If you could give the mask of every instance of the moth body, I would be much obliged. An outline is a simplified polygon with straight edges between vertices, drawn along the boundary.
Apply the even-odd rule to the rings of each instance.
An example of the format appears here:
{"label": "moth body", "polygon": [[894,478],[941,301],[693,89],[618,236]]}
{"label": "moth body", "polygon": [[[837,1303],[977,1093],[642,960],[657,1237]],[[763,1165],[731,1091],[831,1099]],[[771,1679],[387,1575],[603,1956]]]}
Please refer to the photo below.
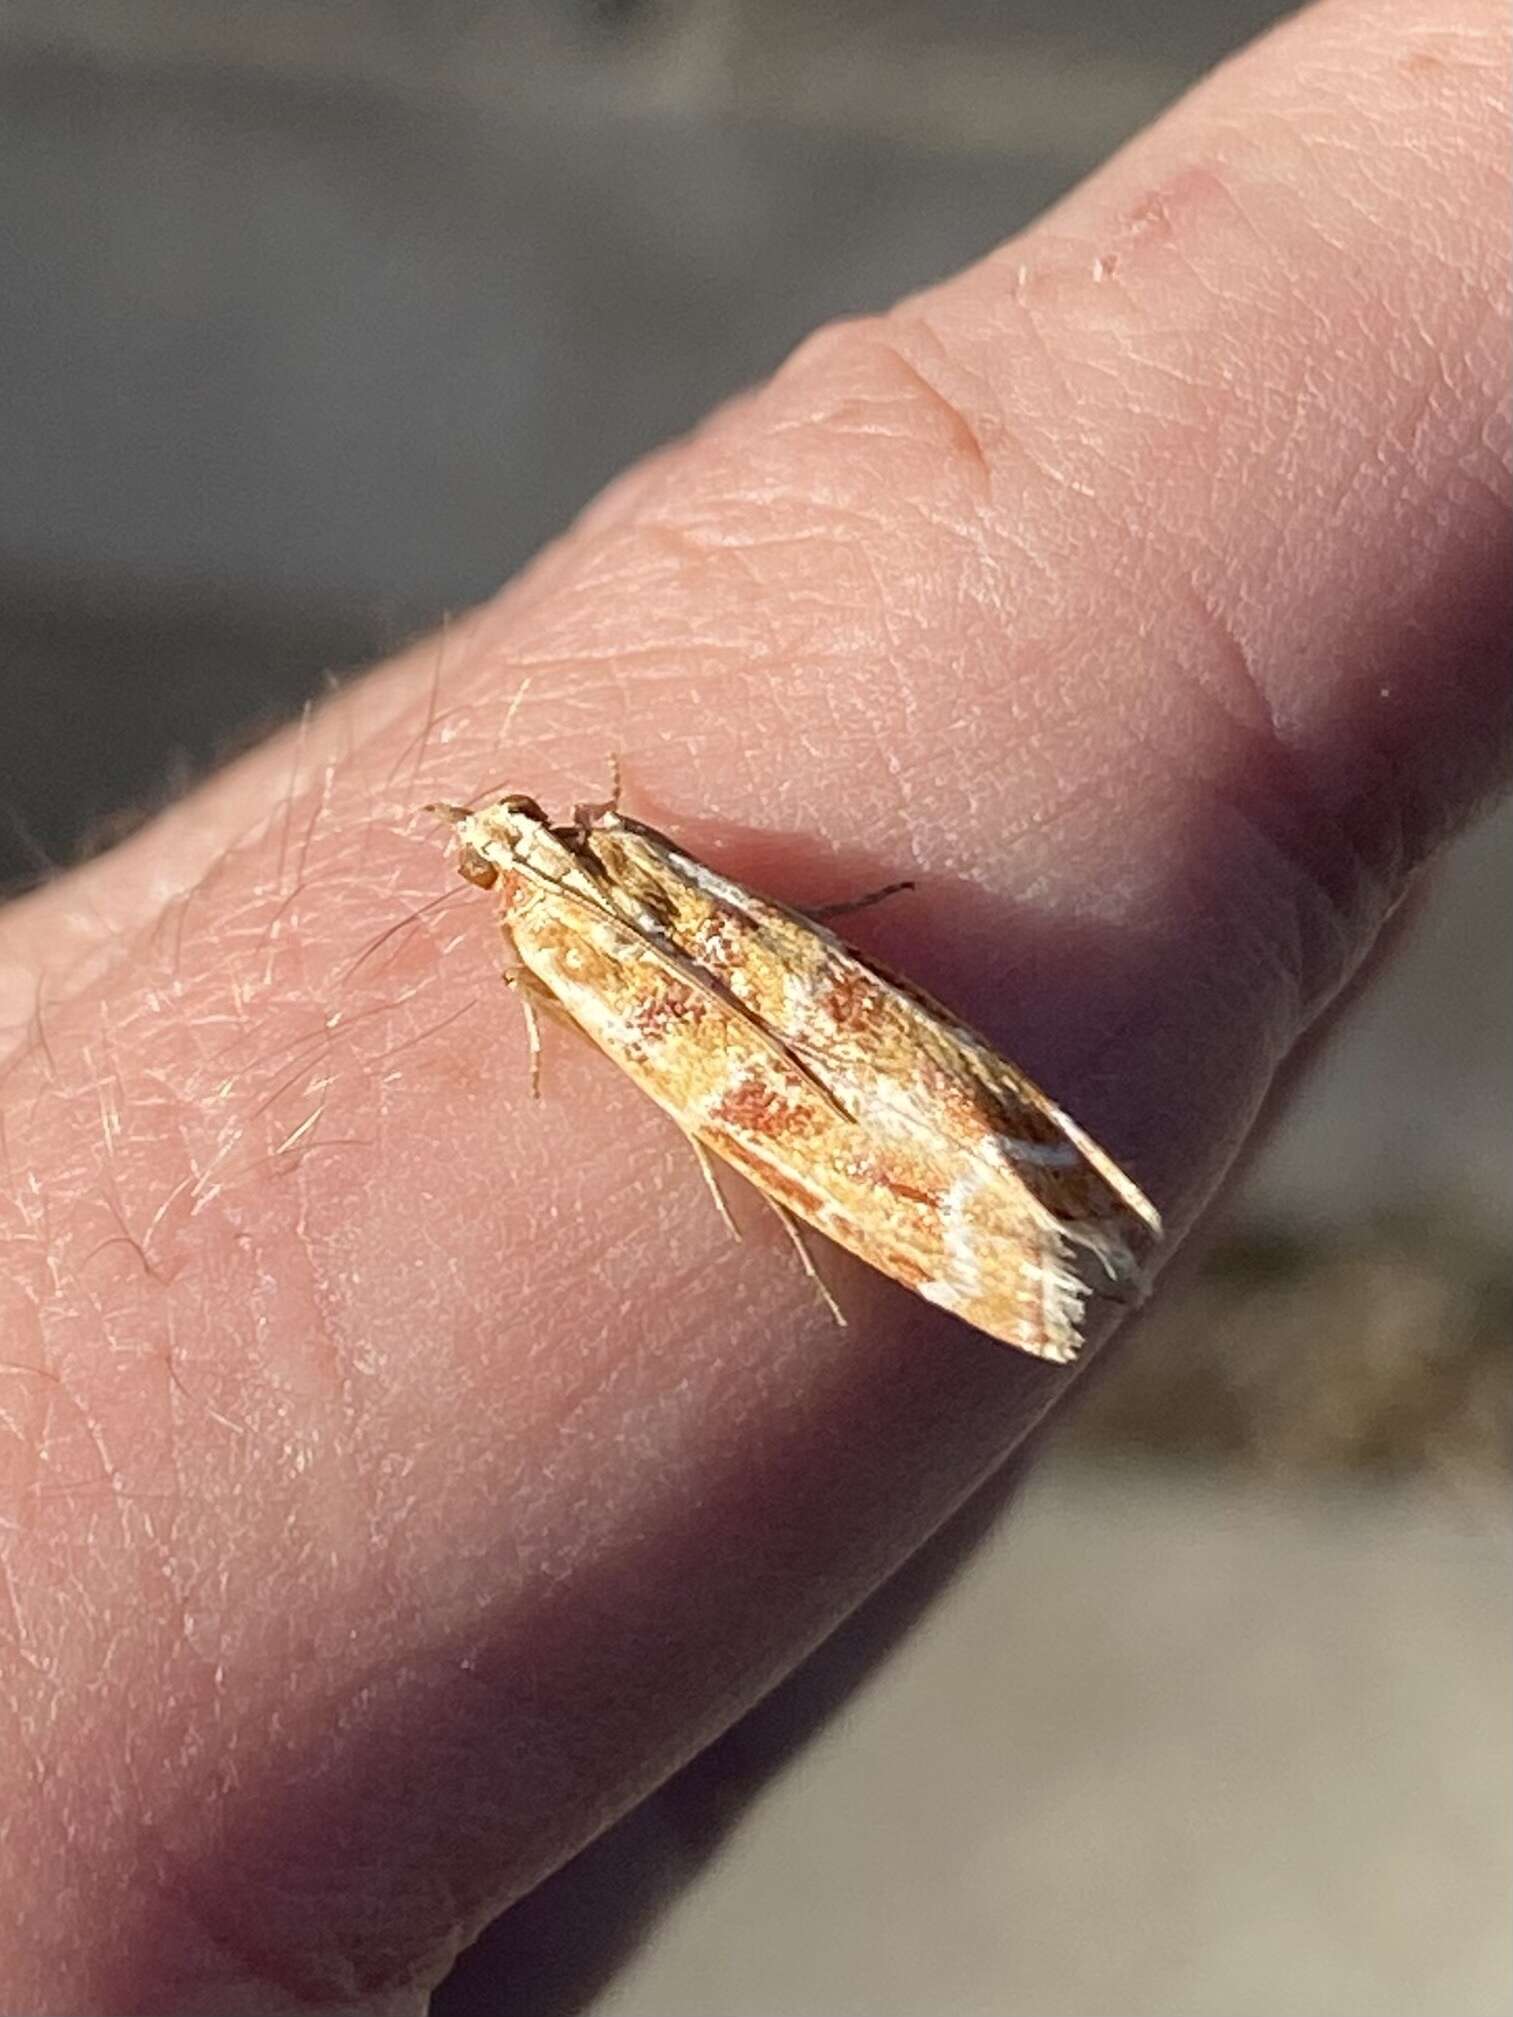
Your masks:
{"label": "moth body", "polygon": [[873,966],[825,926],[708,868],[659,833],[609,807],[579,808],[573,824],[553,825],[535,800],[513,794],[477,811],[441,807],[455,825],[461,873],[498,891],[501,922],[521,962],[575,1023],[700,1144],[748,1177],[771,1200],[885,1273],[999,1340],[1054,1362],[1075,1357],[1090,1293],[1137,1291],[1161,1219],[1136,1186],[1058,1107],[977,1033],[920,991]]}

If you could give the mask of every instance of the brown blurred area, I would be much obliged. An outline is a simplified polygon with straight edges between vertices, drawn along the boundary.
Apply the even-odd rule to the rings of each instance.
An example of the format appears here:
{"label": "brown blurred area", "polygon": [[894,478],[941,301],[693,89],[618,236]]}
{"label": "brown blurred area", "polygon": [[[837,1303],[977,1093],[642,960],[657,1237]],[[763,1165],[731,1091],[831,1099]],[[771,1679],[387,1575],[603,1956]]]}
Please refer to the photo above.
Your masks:
{"label": "brown blurred area", "polygon": [[[1261,0],[1146,6],[983,0],[343,0],[187,8],[161,0],[12,0],[0,34],[0,887],[91,850],[337,677],[494,588],[620,466],[771,366],[817,321],[882,304],[979,255],[1043,207],[1277,9]],[[784,2012],[1008,2013],[1491,2017],[1509,2007],[1508,1342],[1513,1311],[1510,840],[1506,811],[1452,851],[1387,974],[1353,1011],[1214,1228],[1211,1251],[1053,1437],[1018,1502],[874,1678],[836,1687],[847,1710],[818,1736],[778,1705],[761,1736],[729,1739],[708,1771],[766,1785],[749,1817],[689,1832],[687,1795],[660,1795],[543,1908],[468,1956],[437,2008],[758,2017]]]}

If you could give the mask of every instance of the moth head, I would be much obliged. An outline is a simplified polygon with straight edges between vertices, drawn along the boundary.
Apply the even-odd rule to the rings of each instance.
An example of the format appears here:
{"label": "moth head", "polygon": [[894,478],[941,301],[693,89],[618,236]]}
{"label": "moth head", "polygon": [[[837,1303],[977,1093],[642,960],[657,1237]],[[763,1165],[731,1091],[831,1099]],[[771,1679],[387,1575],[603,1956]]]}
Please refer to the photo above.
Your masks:
{"label": "moth head", "polygon": [[[485,850],[491,859],[498,860],[502,852],[512,858],[530,858],[536,854],[544,837],[552,833],[547,814],[535,799],[526,794],[510,793],[497,798],[475,816],[474,826],[480,837],[485,836],[491,845]],[[461,836],[464,842],[469,838],[466,828]]]}
{"label": "moth head", "polygon": [[457,836],[457,870],[466,879],[484,889],[493,888],[512,859],[528,859],[539,846],[542,836],[552,834],[546,813],[536,800],[524,794],[507,794],[478,809],[441,802],[426,808],[452,825]]}
{"label": "moth head", "polygon": [[496,802],[495,811],[509,816],[512,821],[518,821],[521,826],[545,826],[548,822],[546,813],[537,801],[525,794],[511,793],[504,796]]}
{"label": "moth head", "polygon": [[447,821],[454,829],[458,841],[457,870],[463,878],[481,888],[490,889],[497,883],[499,871],[469,835],[479,816],[472,808],[445,802],[435,802],[424,809]]}

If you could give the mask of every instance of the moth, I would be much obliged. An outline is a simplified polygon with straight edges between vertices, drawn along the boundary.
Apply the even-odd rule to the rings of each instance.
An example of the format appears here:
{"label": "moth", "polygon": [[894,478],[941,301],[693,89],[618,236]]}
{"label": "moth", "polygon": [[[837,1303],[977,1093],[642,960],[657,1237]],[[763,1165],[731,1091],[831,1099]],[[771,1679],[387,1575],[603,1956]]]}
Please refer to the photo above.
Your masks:
{"label": "moth", "polygon": [[736,1168],[777,1208],[812,1272],[794,1217],[995,1339],[1052,1362],[1076,1356],[1090,1294],[1137,1295],[1162,1220],[1138,1187],[1054,1102],[974,1030],[924,992],[869,961],[814,916],[764,897],[708,867],[659,832],[619,812],[618,783],[610,802],[575,807],[571,821],[554,824],[533,797],[510,793],[481,808],[431,807],[454,825],[459,873],[498,896],[500,925],[520,964],[505,971],[526,1012],[534,1091],[540,1074],[539,1007],[565,1014],[673,1118],[694,1145],[723,1216],[730,1223],[705,1151]]}

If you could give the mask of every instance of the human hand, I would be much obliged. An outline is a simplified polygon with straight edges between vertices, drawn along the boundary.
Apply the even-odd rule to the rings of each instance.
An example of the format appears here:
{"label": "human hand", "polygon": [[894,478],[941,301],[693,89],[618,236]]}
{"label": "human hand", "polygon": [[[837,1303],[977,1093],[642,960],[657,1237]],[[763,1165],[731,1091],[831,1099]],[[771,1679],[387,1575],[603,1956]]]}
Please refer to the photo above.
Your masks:
{"label": "human hand", "polygon": [[1221,73],[1020,241],[889,315],[822,334],[767,386],[625,479],[516,585],[205,787],[118,851],[14,906],[0,923],[8,1017],[1,1531],[6,1559],[1,2005],[24,2011],[414,2008],[460,1938],[540,1879],[761,1696],[992,1472],[1064,1391],[1066,1376],[986,1343],[827,1250],[824,1267],[853,1324],[836,1334],[759,1215],[730,1248],[676,1132],[598,1057],[556,1042],[534,1107],[486,913],[412,808],[506,777],[557,806],[595,791],[618,750],[631,806],[758,886],[801,903],[912,874],[925,894],[856,921],[855,937],[981,1023],[1149,1187],[1179,1234],[1212,1195],[1281,1066],[1361,962],[1417,870],[1507,774],[1506,23],[1489,6],[1415,12],[1346,0],[1303,15]]}

